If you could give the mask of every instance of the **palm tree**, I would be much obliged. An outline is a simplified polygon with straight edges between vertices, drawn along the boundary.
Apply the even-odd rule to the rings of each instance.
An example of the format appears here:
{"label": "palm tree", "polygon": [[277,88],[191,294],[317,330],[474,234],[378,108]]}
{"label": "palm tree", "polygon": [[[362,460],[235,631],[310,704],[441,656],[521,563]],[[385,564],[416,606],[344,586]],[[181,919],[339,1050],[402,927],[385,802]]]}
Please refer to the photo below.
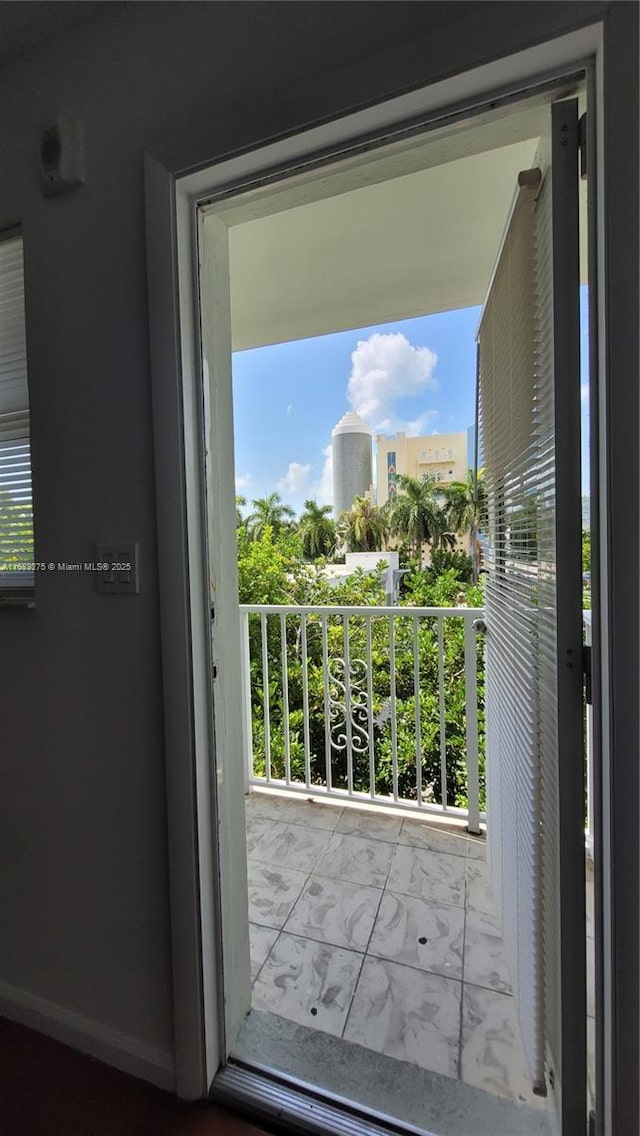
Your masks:
{"label": "palm tree", "polygon": [[387,519],[383,510],[377,506],[368,498],[356,497],[350,509],[343,513],[339,522],[339,532],[349,551],[356,551],[365,552],[382,550],[388,528]]}
{"label": "palm tree", "polygon": [[247,519],[247,527],[252,539],[260,539],[268,525],[276,535],[282,528],[289,527],[295,515],[294,511],[290,506],[283,503],[279,494],[275,492],[264,498],[251,500],[255,510]]}
{"label": "palm tree", "polygon": [[487,494],[482,469],[477,474],[469,468],[465,481],[454,482],[442,488],[447,502],[446,509],[450,527],[459,533],[468,533],[473,566],[473,584],[477,583],[478,574],[479,549],[478,532],[487,527]]}
{"label": "palm tree", "polygon": [[241,510],[247,503],[246,498],[242,495],[236,495],[235,498],[236,522],[236,527],[239,528],[244,523],[244,519]]}
{"label": "palm tree", "polygon": [[314,500],[305,500],[305,512],[300,516],[299,529],[305,557],[312,560],[322,556],[327,556],[332,552],[335,546],[336,534],[334,521],[331,516],[331,505],[319,506]]}
{"label": "palm tree", "polygon": [[413,544],[417,556],[421,561],[422,547],[426,542],[433,547],[448,546],[455,542],[455,538],[448,530],[447,517],[438,499],[442,489],[431,476],[425,475],[421,480],[407,475],[397,474],[396,483],[400,491],[389,503],[390,528],[393,533],[408,540]]}

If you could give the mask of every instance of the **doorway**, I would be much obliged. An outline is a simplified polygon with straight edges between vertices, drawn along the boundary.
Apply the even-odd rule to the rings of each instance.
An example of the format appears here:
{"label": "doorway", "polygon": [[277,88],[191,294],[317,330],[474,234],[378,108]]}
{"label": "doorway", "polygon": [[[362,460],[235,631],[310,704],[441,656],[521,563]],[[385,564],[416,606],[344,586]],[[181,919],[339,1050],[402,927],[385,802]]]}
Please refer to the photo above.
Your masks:
{"label": "doorway", "polygon": [[[206,802],[210,799],[210,685],[212,666],[209,649],[207,582],[202,571],[201,424],[197,344],[188,334],[192,316],[191,221],[195,205],[216,195],[211,185],[239,188],[264,169],[279,172],[302,159],[338,151],[348,140],[370,138],[375,112],[370,117],[346,119],[302,136],[298,151],[289,139],[216,166],[215,174],[200,161],[202,172],[183,179],[185,164],[174,174],[151,158],[148,168],[153,367],[156,380],[154,412],[158,450],[164,455],[158,475],[161,546],[166,544],[162,586],[170,615],[162,642],[171,681],[167,688],[170,829],[174,834],[172,857],[175,990],[177,1049],[179,1056],[178,1082],[182,1095],[199,1095],[229,1051],[223,1031],[233,1035],[233,1022],[220,1020],[221,993],[215,981],[225,947],[218,939],[234,922],[217,914],[215,874],[225,866],[212,858],[214,828]],[[380,118],[386,132],[417,113],[434,122],[458,96],[468,104],[468,91],[473,88],[496,104],[495,91],[501,66],[478,70],[476,87],[453,81],[446,89],[429,88],[424,104],[412,97],[385,105]],[[257,1101],[266,1090],[264,1080],[254,1081],[229,1067],[215,1078],[218,1094],[233,1083],[233,1098]],[[565,62],[564,72],[573,71],[572,61],[599,52],[597,28],[594,37],[585,31],[553,45]],[[517,63],[518,76],[538,74],[547,57],[544,49]],[[176,294],[165,288],[169,276],[177,281],[179,274],[182,333],[181,357],[178,353]],[[174,231],[170,203],[176,190],[178,266],[174,259],[175,246],[164,238]],[[293,1101],[292,1087],[280,1085],[278,1100],[279,1113]],[[184,760],[194,737],[192,786]],[[231,346],[220,334],[216,341],[224,359]],[[214,999],[202,995],[207,983]],[[186,670],[178,662],[184,657],[190,661]],[[506,83],[517,72],[506,69]],[[299,1098],[292,1115],[305,1105]],[[155,320],[158,309],[164,313],[164,321]],[[189,524],[183,526],[185,508]]]}
{"label": "doorway", "polygon": [[[382,965],[377,955],[367,960],[367,951],[351,952],[349,947],[335,942],[322,944],[322,967],[314,956],[306,969],[304,960],[316,950],[308,945],[319,941],[311,936],[295,934],[298,924],[275,926],[273,914],[268,923],[255,923],[253,960],[248,959],[247,910],[240,898],[246,893],[246,864],[243,853],[239,803],[241,781],[246,787],[245,759],[251,750],[255,723],[247,709],[234,696],[250,657],[249,636],[238,638],[238,613],[233,592],[235,581],[235,545],[230,524],[233,498],[233,474],[230,360],[234,345],[249,346],[265,340],[276,341],[287,335],[300,338],[307,318],[315,329],[334,325],[338,319],[354,327],[353,296],[362,303],[359,290],[354,288],[348,272],[343,272],[344,282],[334,265],[357,265],[359,257],[345,255],[349,233],[354,233],[354,217],[358,217],[362,228],[363,198],[372,193],[379,198],[405,196],[402,212],[395,214],[397,239],[401,249],[399,264],[413,285],[414,295],[399,301],[400,285],[392,289],[395,304],[402,303],[401,315],[411,311],[410,304],[418,302],[424,310],[429,283],[434,289],[433,305],[442,305],[441,292],[466,286],[480,302],[495,283],[493,267],[507,220],[511,226],[518,211],[507,203],[520,179],[524,178],[516,195],[519,202],[523,186],[530,188],[529,209],[534,216],[536,180],[525,176],[536,170],[543,181],[544,147],[550,119],[550,105],[579,92],[575,82],[544,91],[521,104],[486,113],[470,122],[457,122],[423,138],[413,135],[390,146],[323,164],[321,178],[315,169],[293,177],[282,177],[240,193],[222,194],[201,207],[200,241],[203,355],[204,353],[205,395],[210,400],[205,415],[209,439],[208,496],[216,505],[209,518],[209,545],[212,562],[212,592],[216,730],[219,752],[233,755],[217,773],[227,800],[218,813],[222,875],[223,936],[228,940],[225,955],[231,961],[224,976],[230,1056],[251,1064],[268,1035],[270,1051],[274,1050],[273,1034],[253,1034],[239,1023],[250,1005],[249,964],[253,962],[257,987],[264,987],[271,972],[271,986],[286,994],[274,1004],[290,1009],[275,1016],[301,1025],[302,1002],[291,994],[291,987],[305,987],[304,1012],[319,1015],[325,1026],[319,1031],[335,1036],[337,1030],[330,1013],[322,1015],[323,985],[310,996],[306,970],[330,972],[333,960],[348,974],[348,989],[340,990],[330,1010],[340,1009],[339,1036],[349,1037],[357,1018],[358,990],[366,1001],[364,974]],[[288,921],[296,904],[299,923],[305,900],[309,906],[309,890],[321,886],[316,876],[324,880],[333,876],[325,864],[339,852],[323,844],[344,843],[339,834],[340,825],[348,824],[342,836],[348,835],[350,823],[373,825],[373,818],[332,816],[333,824],[328,824],[329,811],[316,805],[309,808],[290,799],[293,792],[302,791],[315,797],[308,773],[304,782],[290,776],[288,685],[284,650],[287,618],[301,615],[300,633],[306,640],[308,611],[280,613],[282,651],[282,693],[285,703],[285,776],[272,779],[268,771],[266,778],[269,789],[283,792],[279,800],[251,801],[251,808],[263,827],[279,813],[289,807],[291,822],[285,845],[295,858],[308,852],[309,834],[306,829],[317,830],[318,838],[313,863],[308,863],[304,881],[283,880],[282,870],[274,884],[275,867],[283,855],[282,840],[266,854],[272,836],[262,831],[250,858],[250,868],[272,878],[272,886],[281,892],[301,884],[284,921]],[[509,895],[509,882],[501,879],[499,870],[493,882],[501,905],[500,924],[507,918],[515,921],[516,930],[512,931],[511,966],[519,966],[523,951],[531,950],[529,963],[538,976],[534,982],[543,983],[542,965],[534,949],[536,935],[541,935],[542,911],[537,910],[528,940],[520,927],[517,906]],[[511,510],[511,523],[498,522],[498,528],[504,529],[509,550],[496,553],[494,571],[502,577],[513,572],[513,564],[523,550],[531,568],[530,541],[535,539],[535,522],[529,521],[524,533],[524,509],[518,519],[518,542],[514,537],[513,503],[494,487],[494,528],[497,515]],[[458,979],[450,979],[444,995],[451,1003],[447,1011],[461,1023],[459,1032],[449,1040],[449,1063],[446,1070],[451,1081],[464,1080],[465,1050],[464,985],[461,972]],[[462,910],[463,939],[478,913],[474,903],[468,908],[468,896],[484,889],[481,869],[468,861],[476,859],[465,839],[460,897],[449,894],[445,902]],[[508,1007],[517,1004],[511,989],[490,992],[498,1008],[488,1006],[489,992],[479,984],[476,997],[474,983],[467,980],[466,1005],[482,1005],[482,1012],[472,1009],[468,1012],[490,1020],[494,1013],[503,1021]],[[333,1087],[322,1081],[323,1069],[319,1066],[317,1044],[311,1060],[297,1070],[291,1058],[293,1052],[303,1053],[299,1030],[291,1038],[288,1069],[269,1067],[275,1074],[294,1073],[299,1081],[310,1081],[309,1067],[319,1079],[316,1088],[333,1090],[343,1097],[336,1082]],[[401,244],[398,222],[400,215],[414,237],[418,264],[424,261],[415,234],[426,235],[428,245],[435,250],[434,260],[437,270],[429,274],[410,271],[409,243]],[[542,1056],[534,1057],[536,1043],[533,1037],[539,1024],[539,1008],[529,1029],[528,1064],[529,1088],[549,1092],[560,1080],[556,1070],[545,1084]],[[353,1035],[362,1048],[388,1055],[395,1045],[387,1026],[367,1024]],[[384,878],[394,880],[392,863],[409,858],[411,873],[419,853],[406,851],[413,846],[386,837],[379,850],[388,853]],[[363,890],[378,882],[378,912],[385,901],[383,879],[354,880],[352,865],[340,871],[342,885],[361,885]],[[413,1063],[437,1074],[442,1066],[434,1068],[428,1042],[421,1037],[413,1052]],[[262,619],[262,647],[268,638],[269,616],[279,616],[277,610],[244,612]],[[517,741],[516,735],[510,738],[510,756],[503,760],[502,784],[514,764]],[[330,255],[331,239],[340,251],[328,272],[317,267],[323,255]],[[484,254],[473,247],[472,234],[480,230],[492,251]],[[430,231],[425,220],[425,201],[429,200],[428,186],[435,180]],[[513,1093],[503,1082],[501,1096],[523,1106],[523,1093]],[[377,1113],[381,1110],[365,1091],[356,1103]],[[392,903],[407,891],[407,885],[396,879],[390,894]],[[406,1022],[408,1009],[391,1005],[390,1016]],[[505,1033],[501,1040],[502,1050],[514,1052],[514,1035]],[[492,182],[501,163],[511,164],[510,176]],[[527,735],[533,744],[532,759],[535,765],[536,726],[528,722]],[[533,815],[538,800],[528,788],[526,804]],[[343,618],[345,650],[350,637],[350,615]],[[370,1063],[373,1087],[380,1082],[380,1068]],[[521,1113],[519,1123],[536,1125],[539,1118]],[[347,774],[348,805],[354,804],[352,779]],[[420,839],[432,853],[435,849],[427,843],[428,826],[422,826]],[[436,1117],[423,1114],[418,1119],[434,1128]],[[433,980],[424,1000],[432,1003],[436,997]],[[468,1098],[467,1116],[477,1115],[477,1106]],[[415,1122],[416,1115],[399,1114],[396,1108],[396,1119]],[[501,204],[496,185],[506,186],[506,199]],[[553,861],[554,871],[559,869],[556,850],[546,852]],[[509,859],[510,849],[501,849],[498,858],[503,863]],[[383,207],[379,202],[371,217],[379,222]],[[531,864],[520,869],[526,875],[540,870]],[[437,241],[448,223],[451,227],[446,240]],[[497,1065],[499,1045],[493,1045],[492,1061]],[[523,882],[519,876],[511,885],[517,893]],[[383,1043],[371,1043],[372,1036],[382,1032]],[[469,1046],[470,1018],[467,1022],[467,1055],[475,1042]],[[482,161],[487,169],[487,184],[483,188]],[[293,847],[294,837],[305,842],[305,848]],[[394,961],[386,958],[385,981]],[[362,277],[368,282],[375,279],[375,273],[365,272]],[[234,1038],[243,1037],[240,1049],[234,1051]],[[415,999],[415,984],[407,995],[408,1003]],[[417,1052],[428,1061],[423,1067],[415,1057]],[[520,836],[513,834],[514,847],[521,847]],[[268,736],[268,720],[265,706],[263,723]],[[522,972],[521,1000],[527,984]],[[441,1035],[432,1051],[443,1048]],[[433,1043],[433,1022],[426,1030]],[[563,1106],[559,1095],[554,1105],[560,1111]],[[341,983],[329,982],[334,994]],[[393,275],[392,257],[388,254],[389,272]],[[507,800],[496,789],[495,800]],[[450,966],[454,951],[450,950],[446,965]],[[297,952],[297,961],[283,955]],[[295,265],[296,253],[301,257],[297,272]],[[491,1078],[486,1078],[481,1089],[487,1089]],[[419,787],[416,804],[423,804]],[[315,272],[308,273],[309,262],[314,264]],[[415,296],[416,286],[422,294],[417,302]],[[255,867],[262,854],[266,862]],[[494,918],[493,910],[480,913]],[[522,439],[516,439],[516,447],[523,447]],[[407,203],[413,197],[413,214]],[[369,758],[375,760],[373,743]],[[263,683],[263,699],[269,683]],[[408,831],[404,819],[400,831]],[[461,866],[451,859],[452,869]],[[296,872],[290,863],[283,868]],[[382,292],[388,297],[388,282]],[[330,795],[330,783],[326,784],[326,794]],[[526,850],[515,853],[526,858]],[[527,1104],[537,1103],[530,1095]],[[323,223],[322,211],[329,211]],[[311,818],[322,817],[316,825]],[[254,780],[252,767],[248,780]],[[577,186],[577,148],[575,174]],[[344,663],[349,670],[348,654]],[[462,220],[471,226],[468,232]],[[417,1096],[425,1096],[421,1087]],[[230,279],[231,287],[222,284]],[[430,894],[432,905],[437,898]],[[492,211],[496,219],[492,228]],[[577,106],[575,132],[577,138]],[[345,1004],[338,1006],[341,997]]]}

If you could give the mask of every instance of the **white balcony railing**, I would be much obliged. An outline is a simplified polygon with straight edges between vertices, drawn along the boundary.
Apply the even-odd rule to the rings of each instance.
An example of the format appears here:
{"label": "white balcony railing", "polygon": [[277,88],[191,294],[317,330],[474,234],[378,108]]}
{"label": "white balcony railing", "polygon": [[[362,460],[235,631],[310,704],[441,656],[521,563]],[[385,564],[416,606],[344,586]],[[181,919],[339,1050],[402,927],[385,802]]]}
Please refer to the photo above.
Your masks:
{"label": "white balcony railing", "polygon": [[484,796],[483,696],[482,645],[477,639],[473,621],[484,615],[481,609],[451,608],[293,606],[240,605],[243,664],[243,698],[248,784],[264,784],[289,790],[466,817],[470,831],[479,832]]}

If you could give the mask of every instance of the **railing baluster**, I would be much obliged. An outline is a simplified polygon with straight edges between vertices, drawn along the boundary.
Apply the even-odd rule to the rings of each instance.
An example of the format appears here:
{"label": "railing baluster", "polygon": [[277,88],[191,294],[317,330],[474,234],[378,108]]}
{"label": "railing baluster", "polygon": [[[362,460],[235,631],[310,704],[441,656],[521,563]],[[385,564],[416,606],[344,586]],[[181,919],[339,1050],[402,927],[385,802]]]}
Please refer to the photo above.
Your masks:
{"label": "railing baluster", "polygon": [[301,616],[301,646],[303,701],[303,725],[305,760],[305,783],[307,788],[311,787],[311,766],[310,743],[308,667],[307,634],[307,616],[304,612]]}
{"label": "railing baluster", "polygon": [[373,700],[372,675],[373,673],[372,658],[372,616],[365,616],[366,628],[367,681],[368,734],[369,761],[370,793],[371,800],[375,798],[375,760],[374,737]]}
{"label": "railing baluster", "polygon": [[283,724],[285,767],[285,779],[287,786],[291,783],[290,745],[289,710],[288,669],[286,634],[286,613],[281,613],[280,618],[281,662],[283,697]]}
{"label": "railing baluster", "polygon": [[442,806],[445,811],[448,803],[447,792],[446,740],[446,720],[444,674],[444,649],[443,618],[437,618],[438,634],[438,672],[439,706],[440,757],[441,799]]}
{"label": "railing baluster", "polygon": [[268,783],[271,779],[271,752],[270,719],[269,679],[268,656],[267,615],[261,612],[261,636],[262,658],[263,698],[263,712],[265,747],[265,776]]}
{"label": "railing baluster", "polygon": [[390,631],[390,703],[391,725],[392,772],[393,800],[398,801],[398,759],[397,736],[396,701],[396,665],[395,642],[395,622],[393,614],[389,617]]}
{"label": "railing baluster", "polygon": [[253,733],[252,708],[250,643],[249,626],[249,612],[240,611],[241,625],[240,630],[241,660],[241,683],[243,706],[243,734],[245,758],[245,792],[248,792],[249,786],[254,774]]}
{"label": "railing baluster", "polygon": [[419,616],[414,617],[413,639],[414,685],[415,717],[415,742],[416,764],[416,781],[417,803],[419,807],[422,803],[422,763],[421,730],[420,687],[419,642]]}
{"label": "railing baluster", "polygon": [[326,614],[321,613],[322,641],[323,681],[324,716],[325,738],[325,771],[327,792],[331,792],[332,788],[331,745],[331,727],[330,716],[329,683],[328,641],[327,618]]}
{"label": "railing baluster", "polygon": [[465,612],[464,619],[465,694],[466,718],[466,749],[468,816],[468,830],[473,833],[480,833],[479,800],[478,733],[477,692],[477,662],[476,635],[471,615]]}
{"label": "railing baluster", "polygon": [[347,788],[349,796],[353,796],[353,747],[351,714],[352,708],[351,670],[349,636],[349,618],[348,614],[343,614],[344,673],[345,681],[345,720],[347,772]]}

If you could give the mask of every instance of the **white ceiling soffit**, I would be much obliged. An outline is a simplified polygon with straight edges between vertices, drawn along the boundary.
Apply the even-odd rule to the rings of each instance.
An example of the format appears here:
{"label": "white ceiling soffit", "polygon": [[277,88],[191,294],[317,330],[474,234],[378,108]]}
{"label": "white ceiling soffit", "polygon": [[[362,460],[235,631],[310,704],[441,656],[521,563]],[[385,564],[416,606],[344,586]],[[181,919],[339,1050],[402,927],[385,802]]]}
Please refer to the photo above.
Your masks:
{"label": "white ceiling soffit", "polygon": [[230,228],[232,342],[234,351],[481,304],[485,295],[520,170],[530,167],[538,144],[536,138],[360,188]]}
{"label": "white ceiling soffit", "polygon": [[[220,216],[229,227],[232,334],[234,351],[482,304],[490,280],[519,173],[532,165],[540,137],[548,129],[550,100],[576,92],[556,87],[514,104],[494,108],[472,118],[448,123],[426,133],[404,138],[283,179],[264,182],[204,207]],[[586,276],[586,240],[583,245],[583,280]],[[586,183],[582,183],[581,203],[586,202]]]}

